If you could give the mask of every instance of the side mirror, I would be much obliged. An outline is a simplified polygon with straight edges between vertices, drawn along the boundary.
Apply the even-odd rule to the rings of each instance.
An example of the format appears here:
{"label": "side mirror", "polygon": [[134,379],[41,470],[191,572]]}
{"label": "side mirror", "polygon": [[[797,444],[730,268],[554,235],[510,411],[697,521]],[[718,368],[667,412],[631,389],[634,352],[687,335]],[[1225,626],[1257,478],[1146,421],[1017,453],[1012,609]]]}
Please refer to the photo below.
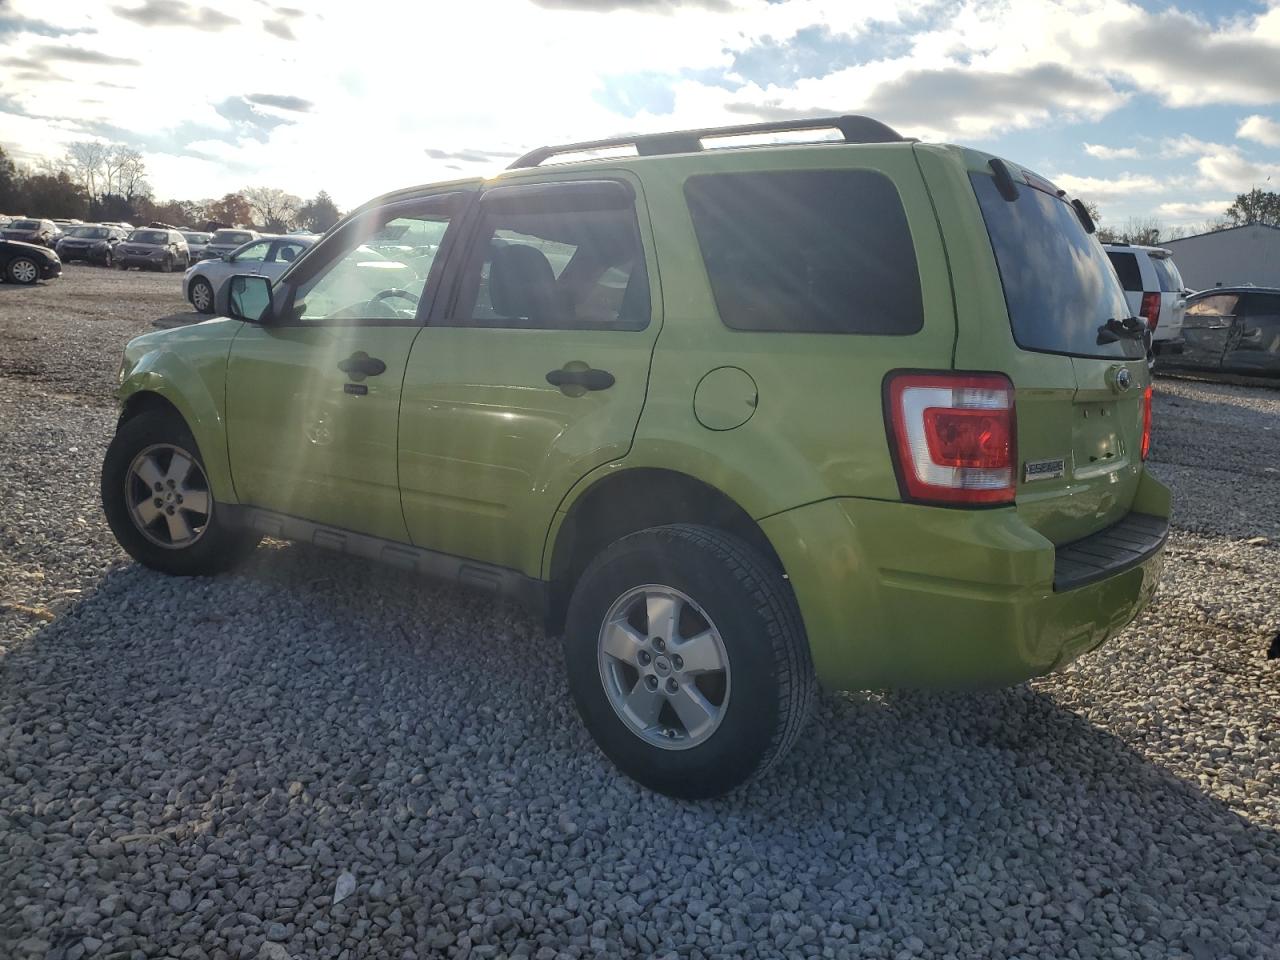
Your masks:
{"label": "side mirror", "polygon": [[229,297],[228,312],[232,318],[255,324],[261,323],[272,315],[272,295],[270,278],[252,275],[235,275],[229,279]]}

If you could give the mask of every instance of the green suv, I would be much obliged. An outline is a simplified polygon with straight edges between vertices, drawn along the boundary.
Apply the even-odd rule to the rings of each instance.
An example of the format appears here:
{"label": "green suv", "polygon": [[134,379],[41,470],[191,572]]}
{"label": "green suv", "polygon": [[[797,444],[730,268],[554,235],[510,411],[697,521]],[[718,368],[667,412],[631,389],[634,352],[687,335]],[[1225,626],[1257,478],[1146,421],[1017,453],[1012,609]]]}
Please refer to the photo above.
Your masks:
{"label": "green suv", "polygon": [[[1028,170],[967,148],[912,142],[870,118],[846,117],[671,133],[538,149],[492,180],[463,180],[392,192],[354,211],[278,278],[232,277],[228,317],[135,338],[124,351],[119,426],[105,458],[101,495],[117,539],[141,563],[174,574],[210,574],[234,566],[266,535],[327,546],[529,601],[563,639],[568,685],[589,732],[620,770],[653,789],[690,798],[717,795],[774,766],[800,738],[816,689],[1011,684],[1061,667],[1123,629],[1157,589],[1168,522],[1170,493],[1145,471],[1152,403],[1142,333],[1082,205]],[[840,139],[760,146],[768,135],[823,128]]]}

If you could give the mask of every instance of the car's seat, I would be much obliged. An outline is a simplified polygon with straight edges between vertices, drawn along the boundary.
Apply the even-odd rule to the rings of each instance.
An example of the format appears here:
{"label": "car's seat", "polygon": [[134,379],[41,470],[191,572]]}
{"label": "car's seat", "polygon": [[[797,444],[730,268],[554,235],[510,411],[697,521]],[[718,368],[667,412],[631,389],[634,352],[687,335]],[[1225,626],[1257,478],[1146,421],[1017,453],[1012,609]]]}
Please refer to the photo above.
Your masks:
{"label": "car's seat", "polygon": [[510,319],[521,318],[546,326],[564,325],[567,313],[550,262],[540,250],[525,244],[508,244],[493,250],[489,271],[488,288],[490,302],[494,311],[502,317]]}

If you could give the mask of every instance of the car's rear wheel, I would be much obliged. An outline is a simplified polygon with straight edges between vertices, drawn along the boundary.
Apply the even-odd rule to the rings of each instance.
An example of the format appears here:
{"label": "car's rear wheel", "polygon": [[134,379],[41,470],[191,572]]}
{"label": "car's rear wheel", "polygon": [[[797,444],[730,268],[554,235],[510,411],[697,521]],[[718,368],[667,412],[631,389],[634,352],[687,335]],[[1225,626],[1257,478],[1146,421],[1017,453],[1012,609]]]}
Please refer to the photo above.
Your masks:
{"label": "car's rear wheel", "polygon": [[192,305],[197,312],[204,313],[212,313],[214,309],[214,295],[212,287],[208,280],[198,277],[191,282],[189,293],[189,298]]}
{"label": "car's rear wheel", "polygon": [[178,415],[163,411],[149,411],[121,423],[108,448],[102,470],[101,493],[105,516],[118,542],[136,561],[163,572],[179,575],[201,575],[219,573],[242,561],[256,546],[261,537],[227,523],[215,504],[202,458],[192,435]]}
{"label": "car's rear wheel", "polygon": [[810,710],[815,684],[808,644],[795,600],[783,575],[746,542],[706,526],[674,525],[648,529],[616,541],[589,566],[574,589],[568,613],[564,646],[569,685],[583,721],[601,749],[624,773],[651,789],[687,799],[720,795],[767,771],[794,746]]}
{"label": "car's rear wheel", "polygon": [[8,277],[12,282],[20,284],[35,284],[39,278],[40,272],[39,264],[31,258],[19,256],[10,261],[7,270]]}

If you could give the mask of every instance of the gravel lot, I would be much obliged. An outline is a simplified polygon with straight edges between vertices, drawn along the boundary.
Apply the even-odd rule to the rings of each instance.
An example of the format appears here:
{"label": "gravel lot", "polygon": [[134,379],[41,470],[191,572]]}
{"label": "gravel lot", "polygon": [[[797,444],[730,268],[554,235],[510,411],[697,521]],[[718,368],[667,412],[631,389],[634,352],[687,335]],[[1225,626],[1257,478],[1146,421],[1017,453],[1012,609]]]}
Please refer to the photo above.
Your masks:
{"label": "gravel lot", "polygon": [[1280,392],[1167,380],[1158,383],[1153,469],[1176,488],[1177,514],[1163,588],[1155,605],[1120,638],[1067,673],[1010,690],[979,694],[868,693],[825,697],[803,743],[772,777],[722,802],[688,805],[643,792],[608,768],[573,715],[554,642],[523,614],[386,569],[292,545],[268,545],[238,574],[184,582],[130,565],[107,533],[96,498],[97,470],[114,422],[110,396],[122,343],[159,315],[182,311],[177,278],[70,266],[62,280],[33,290],[0,285],[0,957],[332,958],[681,956],[1251,958],[1280,956],[1280,661],[1266,658],[1280,625]]}

